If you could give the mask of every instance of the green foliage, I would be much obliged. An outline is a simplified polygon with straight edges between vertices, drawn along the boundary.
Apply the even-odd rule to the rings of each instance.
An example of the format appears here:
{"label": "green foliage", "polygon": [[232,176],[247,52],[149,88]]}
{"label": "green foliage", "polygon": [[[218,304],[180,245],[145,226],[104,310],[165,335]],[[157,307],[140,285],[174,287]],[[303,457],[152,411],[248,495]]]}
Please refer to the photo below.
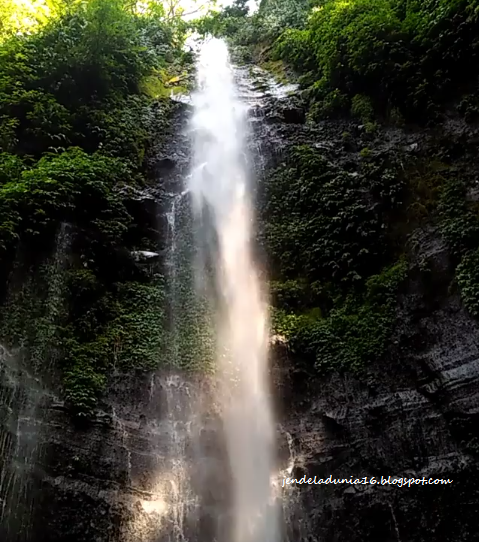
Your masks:
{"label": "green foliage", "polygon": [[[314,102],[311,107],[308,113],[308,120],[315,122],[328,118],[334,117],[347,110],[349,103],[347,96],[342,93],[337,89],[323,97],[324,98]],[[313,94],[315,91],[315,86],[311,90]]]}
{"label": "green foliage", "polygon": [[384,353],[393,330],[396,317],[396,298],[400,287],[407,277],[408,264],[404,261],[400,261],[394,265],[384,269],[381,274],[372,276],[367,280],[364,294],[349,294],[344,299],[335,299],[335,308],[324,319],[316,312],[296,313],[281,309],[273,310],[273,329],[288,340],[290,349],[307,360],[311,360],[319,371],[340,370],[361,370],[368,363],[381,357]]}
{"label": "green foliage", "polygon": [[444,185],[442,192],[439,206],[439,210],[441,218],[441,227],[442,233],[455,255],[459,256],[471,250],[474,250],[479,244],[479,217],[477,212],[467,200],[466,195],[466,185],[456,179],[452,179]]}
{"label": "green foliage", "polygon": [[272,321],[274,332],[285,337],[291,350],[304,361],[313,363],[318,370],[357,370],[383,355],[391,337],[398,309],[397,295],[407,276],[408,264],[404,258],[398,259],[393,237],[395,225],[406,200],[406,186],[394,160],[377,159],[370,153],[357,172],[344,171],[312,147],[302,146],[294,148],[286,162],[263,183],[263,191],[260,196],[261,243],[270,256],[271,272],[275,278],[270,285],[273,306]]}
{"label": "green foliage", "polygon": [[70,293],[69,321],[60,331],[61,341],[64,351],[65,396],[78,415],[86,416],[90,414],[97,398],[107,381],[107,374],[113,370],[125,372],[134,369],[152,369],[167,362],[165,355],[168,344],[168,338],[165,332],[165,288],[161,277],[155,283],[147,284],[135,282],[117,283],[110,285],[100,282],[90,270],[74,269],[68,273],[68,285]]}
{"label": "green foliage", "polygon": [[294,28],[301,27],[307,19],[309,0],[271,0],[261,2],[259,9],[254,15],[248,17],[248,11],[244,0],[237,0],[231,5],[218,12],[211,13],[192,23],[193,28],[201,34],[211,34],[215,36],[229,37],[235,45],[252,45],[273,40],[286,28]]}
{"label": "green foliage", "polygon": [[366,96],[362,95],[357,95],[352,98],[351,114],[364,122],[367,122],[372,120],[374,116],[374,109],[370,99]]}
{"label": "green foliage", "polygon": [[148,102],[140,96],[143,81],[156,70],[167,71],[168,67],[180,63],[184,59],[178,35],[161,20],[137,16],[126,9],[123,0],[91,0],[67,11],[61,17],[51,19],[37,34],[13,37],[0,46],[0,141],[4,151],[41,155],[45,151],[60,152],[71,145],[78,145],[91,152],[102,147],[105,133],[116,132],[114,146],[121,144],[116,154],[121,153],[134,164],[141,165],[145,144],[145,134],[151,131]]}
{"label": "green foliage", "polygon": [[286,310],[292,311],[299,310],[305,310],[309,309],[312,300],[316,300],[320,295],[322,291],[317,291],[314,284],[309,284],[305,279],[297,279],[299,280],[271,281],[269,290],[274,307],[281,307]]}
{"label": "green foliage", "polygon": [[309,4],[308,0],[263,0],[260,5],[256,22],[258,36],[263,34],[263,38],[273,38],[277,36],[286,28],[299,28],[303,26],[306,20]]}
{"label": "green foliage", "polygon": [[69,219],[76,219],[80,225],[94,225],[103,233],[117,239],[124,232],[129,218],[121,202],[112,190],[115,183],[125,179],[128,171],[120,161],[101,155],[87,155],[79,148],[72,148],[60,155],[43,157],[34,168],[22,171],[19,179],[7,182],[0,186],[0,246],[6,248],[8,243],[24,234],[38,235],[51,225]]}
{"label": "green foliage", "polygon": [[191,22],[190,27],[195,31],[204,36],[209,35],[233,38],[239,43],[250,43],[253,30],[246,16],[248,11],[243,0],[236,0],[232,5],[226,7],[220,11],[211,12]]}
{"label": "green foliage", "polygon": [[0,186],[10,181],[18,181],[25,167],[24,163],[20,157],[5,152],[0,154]]}
{"label": "green foliage", "polygon": [[19,2],[16,0],[3,0],[0,4],[0,42],[16,34],[31,32],[46,24],[51,17],[56,16],[65,8],[65,2],[62,0],[42,0]]}
{"label": "green foliage", "polygon": [[387,215],[402,204],[404,186],[393,165],[369,163],[363,166],[362,172],[349,173],[331,163],[317,151],[307,146],[294,148],[288,161],[269,177],[264,183],[261,196],[262,240],[270,255],[273,269],[280,269],[284,278],[294,279],[300,275],[312,282],[319,280],[324,283],[333,280],[339,282],[354,283],[379,270],[387,257],[386,229],[385,224]]}
{"label": "green foliage", "polygon": [[[174,275],[169,282],[168,294],[169,302],[169,311],[174,319],[169,335],[167,352],[168,364],[176,368],[197,371],[209,371],[213,369],[215,358],[214,323],[212,312],[207,297],[199,295],[197,280],[193,264],[196,246],[194,225],[190,208],[182,199],[182,204],[177,208],[176,223],[175,253],[173,255]],[[210,276],[208,270],[204,269],[204,276]]]}
{"label": "green foliage", "polygon": [[456,270],[456,278],[464,305],[473,316],[479,317],[479,275],[478,271],[479,255],[479,216],[477,205],[467,199],[467,189],[466,184],[455,179],[451,179],[443,187],[439,208],[441,221],[440,222],[442,233],[458,263]]}
{"label": "green foliage", "polygon": [[[162,3],[149,2],[145,11],[129,0],[90,0],[83,2],[41,0],[21,9],[35,11],[30,28],[16,26],[10,0],[0,6],[0,258],[6,271],[13,265],[13,282],[7,291],[0,320],[0,339],[27,357],[34,372],[44,380],[62,375],[64,396],[76,415],[90,415],[111,371],[127,371],[150,368],[168,362],[169,337],[165,330],[166,305],[163,277],[146,275],[133,262],[128,253],[147,235],[133,221],[124,204],[124,187],[145,183],[145,156],[152,139],[157,143],[165,135],[170,107],[169,94],[189,85],[186,75],[192,56],[182,51],[187,28],[173,2],[167,14]],[[28,269],[18,269],[14,257],[28,253]],[[57,235],[67,221],[72,232],[60,241]]]}
{"label": "green foliage", "polygon": [[96,404],[98,397],[103,390],[106,382],[106,377],[96,372],[91,365],[91,361],[97,361],[89,358],[88,353],[82,353],[76,352],[77,357],[65,373],[64,381],[65,391],[65,398],[72,407],[73,413],[79,417],[87,417],[91,415]]}
{"label": "green foliage", "polygon": [[[312,10],[304,27],[293,30],[285,26],[275,45],[275,55],[289,63],[303,76],[304,85],[313,91],[309,93],[312,102],[323,102],[333,92],[340,92],[351,98],[358,95],[369,98],[376,109],[384,115],[394,107],[407,118],[429,118],[437,115],[438,107],[455,95],[461,83],[474,79],[470,66],[475,63],[477,52],[477,38],[479,26],[479,13],[476,0],[459,0],[455,2],[406,2],[402,0],[326,0]],[[358,103],[353,105],[353,110],[357,110]]]}

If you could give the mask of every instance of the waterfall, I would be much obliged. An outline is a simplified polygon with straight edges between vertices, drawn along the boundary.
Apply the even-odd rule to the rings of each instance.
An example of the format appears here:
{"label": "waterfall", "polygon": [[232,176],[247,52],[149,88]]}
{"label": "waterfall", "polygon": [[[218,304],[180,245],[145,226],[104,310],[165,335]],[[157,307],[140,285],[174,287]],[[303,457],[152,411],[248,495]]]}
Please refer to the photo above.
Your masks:
{"label": "waterfall", "polygon": [[192,120],[192,129],[194,136],[194,164],[189,182],[198,235],[199,274],[212,274],[213,290],[210,294],[216,314],[217,346],[216,350],[220,400],[232,476],[233,522],[230,542],[272,542],[278,539],[278,512],[273,493],[272,481],[275,464],[275,432],[273,414],[269,396],[267,359],[268,331],[267,307],[253,259],[251,243],[253,216],[250,196],[252,189],[246,166],[247,108],[237,97],[237,91],[226,45],[222,40],[211,39],[202,46],[197,66],[198,90],[193,98],[194,114]]}
{"label": "waterfall", "polygon": [[0,341],[8,341],[8,348],[0,343],[0,539],[10,542],[25,542],[34,536],[36,505],[41,498],[41,486],[39,480],[43,472],[41,464],[44,459],[43,443],[46,418],[44,406],[47,399],[52,400],[54,396],[51,390],[54,379],[51,375],[58,353],[55,347],[57,328],[61,321],[63,307],[65,302],[65,271],[71,244],[70,226],[62,222],[58,230],[52,255],[43,262],[35,275],[29,267],[25,273],[19,261],[13,272],[0,324]]}

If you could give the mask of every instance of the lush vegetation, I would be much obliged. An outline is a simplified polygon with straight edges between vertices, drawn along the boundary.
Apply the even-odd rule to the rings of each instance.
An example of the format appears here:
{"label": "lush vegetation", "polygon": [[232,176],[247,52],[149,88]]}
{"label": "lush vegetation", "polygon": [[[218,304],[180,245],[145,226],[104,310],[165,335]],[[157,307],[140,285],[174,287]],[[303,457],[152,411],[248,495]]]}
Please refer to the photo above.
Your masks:
{"label": "lush vegetation", "polygon": [[77,414],[86,415],[91,411],[111,369],[128,370],[150,367],[170,361],[167,350],[165,283],[160,271],[139,268],[133,261],[131,250],[158,246],[160,239],[142,228],[127,195],[148,183],[146,161],[149,143],[164,138],[168,130],[168,115],[172,106],[168,96],[186,81],[191,57],[182,50],[186,32],[180,9],[173,1],[166,11],[161,3],[150,3],[138,11],[136,3],[125,0],[49,1],[23,6],[24,12],[17,11],[13,2],[2,3],[2,26],[0,30],[0,254],[4,282],[11,278],[4,296],[1,323],[1,340],[10,347],[27,351],[34,368],[61,374],[65,398]]}
{"label": "lush vegetation", "polygon": [[[375,149],[382,126],[426,125],[438,127],[445,118],[456,117],[472,124],[478,120],[477,67],[479,36],[479,3],[475,0],[261,0],[258,12],[250,16],[242,10],[243,2],[238,0],[230,10],[198,20],[197,29],[228,37],[246,61],[254,61],[277,75],[293,77],[299,82],[307,111],[306,120],[312,127],[326,119],[347,119],[361,126],[365,137],[344,133],[342,145],[350,154],[348,172],[315,149],[305,146],[294,148],[266,181],[261,194],[261,242],[270,260],[274,306],[273,315],[276,330],[287,337],[292,348],[321,367],[362,367],[365,361],[380,358],[391,331],[398,300],[394,296],[406,276],[407,234],[427,222],[438,225],[452,252],[455,276],[465,307],[474,315],[479,316],[479,245],[477,204],[469,200],[470,180],[457,178],[454,154],[460,156],[466,149],[450,152],[437,140],[436,147],[419,157],[406,156],[400,148],[387,152],[377,161]],[[371,284],[388,284],[379,295],[371,295]],[[360,168],[350,167],[359,161]]]}
{"label": "lush vegetation", "polygon": [[358,171],[347,171],[333,163],[318,151],[307,146],[300,146],[292,149],[286,161],[266,181],[261,191],[262,243],[270,257],[271,273],[274,279],[271,285],[274,304],[273,321],[275,331],[287,338],[292,349],[320,369],[362,369],[368,361],[379,358],[384,352],[395,321],[397,294],[407,275],[408,264],[391,241],[393,235],[392,226],[405,201],[406,187],[397,165],[391,161],[369,159],[362,162]]}
{"label": "lush vegetation", "polygon": [[341,107],[347,109],[356,95],[364,95],[371,99],[377,113],[386,117],[395,107],[408,119],[429,118],[437,116],[439,106],[455,95],[474,75],[467,69],[476,59],[478,19],[477,1],[451,1],[409,2],[398,0],[356,0],[349,2],[332,0],[323,3],[311,15],[305,29],[285,31],[275,43],[275,53],[304,74],[303,80],[308,87],[311,98],[319,102],[326,100],[331,93],[337,92],[342,96]]}
{"label": "lush vegetation", "polygon": [[[471,67],[476,63],[479,25],[479,3],[475,0],[430,0],[421,2],[406,0],[263,0],[257,13],[250,17],[243,16],[238,10],[207,18],[200,27],[230,37],[236,43],[249,47],[259,60],[282,60],[295,70],[314,109],[312,119],[358,110],[358,103],[365,105],[367,112],[394,121],[400,113],[405,119],[429,121],[440,116],[442,106],[465,89],[474,80],[476,73]],[[467,101],[462,105],[474,115],[478,104]]]}
{"label": "lush vegetation", "polygon": [[[212,343],[207,309],[192,293],[191,268],[185,264],[191,249],[188,209],[178,214],[183,237],[176,239],[177,276],[166,282],[161,264],[137,265],[135,251],[161,249],[161,231],[134,196],[149,185],[147,159],[151,142],[161,143],[168,135],[172,92],[181,92],[188,84],[192,57],[182,49],[189,28],[226,37],[234,43],[239,57],[252,59],[284,76],[294,73],[303,88],[309,126],[341,114],[362,127],[361,135],[345,132],[333,143],[341,152],[322,152],[312,145],[298,144],[287,150],[279,167],[268,174],[259,191],[260,241],[269,258],[274,330],[288,338],[291,349],[317,370],[358,370],[384,355],[397,317],[399,296],[410,269],[406,239],[409,232],[424,221],[436,221],[452,252],[458,285],[467,310],[479,317],[479,224],[476,204],[467,200],[468,182],[447,169],[454,159],[422,156],[416,162],[401,151],[378,153],[374,149],[382,123],[439,122],[447,107],[469,123],[477,121],[479,103],[472,86],[476,74],[479,5],[476,0],[262,0],[258,12],[250,16],[244,0],[185,25],[180,0],[140,3],[127,0],[44,0],[15,11],[10,0],[0,6],[0,242],[2,314],[0,321],[0,341],[27,354],[34,371],[52,367],[51,378],[58,374],[67,402],[78,415],[90,414],[111,372],[147,369],[166,363],[192,369],[209,365]],[[179,315],[173,327],[169,322],[170,307]]]}

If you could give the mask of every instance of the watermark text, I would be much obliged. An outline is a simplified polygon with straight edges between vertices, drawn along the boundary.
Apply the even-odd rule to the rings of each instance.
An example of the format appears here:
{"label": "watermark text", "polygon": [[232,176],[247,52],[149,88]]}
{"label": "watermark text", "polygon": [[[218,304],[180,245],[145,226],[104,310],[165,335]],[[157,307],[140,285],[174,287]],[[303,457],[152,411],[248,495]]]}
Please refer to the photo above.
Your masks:
{"label": "watermark text", "polygon": [[381,476],[381,478],[371,477],[353,478],[355,477],[345,478],[333,478],[332,475],[324,479],[315,477],[313,478],[307,478],[304,475],[301,479],[287,478],[283,478],[282,488],[288,485],[304,484],[315,485],[326,485],[330,484],[337,485],[341,485],[345,484],[352,485],[391,485],[399,487],[418,485],[445,485],[452,484],[453,480],[449,479],[421,478],[402,478],[390,476],[386,477]]}

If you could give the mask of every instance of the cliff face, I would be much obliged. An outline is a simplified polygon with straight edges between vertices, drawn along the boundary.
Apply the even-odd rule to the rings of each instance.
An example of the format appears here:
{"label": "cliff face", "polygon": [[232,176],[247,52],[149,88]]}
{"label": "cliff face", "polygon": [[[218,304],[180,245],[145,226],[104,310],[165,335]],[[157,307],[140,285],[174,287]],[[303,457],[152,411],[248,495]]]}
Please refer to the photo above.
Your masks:
{"label": "cliff face", "polygon": [[[5,505],[2,526],[2,540],[23,541],[85,540],[121,540],[150,541],[174,539],[179,536],[209,538],[228,496],[222,493],[228,474],[221,465],[222,451],[218,436],[221,432],[216,419],[205,406],[204,399],[209,394],[202,382],[180,376],[165,374],[114,378],[104,403],[105,410],[98,410],[93,422],[84,427],[72,424],[63,406],[46,396],[25,416],[25,410],[16,414],[17,428],[3,428],[3,438],[13,440],[9,450],[3,449],[3,495]],[[174,511],[166,513],[167,502]]]}
{"label": "cliff face", "polygon": [[[303,485],[288,489],[295,503],[292,522],[295,539],[338,541],[382,540],[387,541],[478,540],[475,525],[478,503],[478,449],[477,414],[479,405],[478,384],[478,323],[464,308],[453,276],[457,261],[443,237],[437,220],[416,221],[413,217],[405,227],[404,248],[408,258],[408,278],[397,298],[394,328],[385,352],[359,371],[327,371],[320,377],[311,362],[282,346],[276,346],[276,355],[281,364],[284,428],[292,437],[293,477],[342,478],[376,478],[377,485]],[[395,155],[401,155],[405,171],[409,160],[432,160],[438,156],[447,157],[448,169],[458,173],[474,187],[477,174],[474,170],[475,152],[470,143],[477,139],[477,129],[457,119],[434,130],[383,130],[373,138],[364,133],[364,127],[348,123],[326,121],[312,129],[303,125],[279,123],[278,106],[271,106],[272,130],[282,135],[283,152],[287,153],[288,145],[307,144],[320,149],[328,158],[354,171],[359,149],[367,147],[381,159],[386,160]],[[380,483],[383,477],[449,479],[454,482],[449,485],[417,485],[402,487]],[[343,133],[355,134],[345,147]],[[475,199],[473,187],[469,192],[469,202]]]}
{"label": "cliff face", "polygon": [[[452,286],[454,261],[436,226],[429,224],[414,224],[407,228],[408,282],[399,295],[394,330],[386,351],[358,372],[334,370],[320,376],[311,363],[278,340],[273,350],[273,389],[279,415],[278,434],[281,467],[293,477],[342,478],[383,477],[452,478],[452,485],[401,487],[386,485],[303,485],[284,489],[285,536],[288,540],[331,541],[373,540],[411,542],[476,540],[477,473],[478,350],[479,326],[466,312]],[[175,372],[112,373],[108,389],[92,421],[83,425],[72,421],[56,390],[55,378],[37,379],[26,361],[5,351],[2,356],[0,457],[1,539],[7,542],[142,542],[222,539],[228,525],[228,473],[220,424],[211,398],[215,384],[206,378]],[[357,151],[367,145],[376,156],[396,154],[429,156],[440,140],[456,150],[475,137],[474,131],[461,125],[444,126],[444,134],[393,130],[381,132],[373,138],[357,125],[332,121],[306,127],[301,101],[290,98],[259,75],[248,75],[240,72],[241,90],[253,105],[255,168],[261,183],[296,145],[308,145],[322,152],[328,159],[352,171],[361,159]],[[179,105],[172,126],[177,133],[169,138],[167,147],[156,150],[155,175],[175,193],[188,165],[189,145],[182,131],[189,108]],[[168,202],[152,190],[128,196],[130,209],[145,222],[145,229],[159,223],[164,239],[168,239]],[[166,242],[163,255],[152,256],[148,249],[137,253],[137,264],[141,269],[165,265],[169,248]],[[467,149],[453,159],[456,168],[474,177],[474,165]],[[353,134],[353,141],[344,145],[344,131]],[[157,208],[164,209],[157,223]]]}
{"label": "cliff face", "polygon": [[[295,463],[294,477],[351,478],[375,477],[379,485],[299,486],[300,507],[296,511],[296,524],[319,540],[363,540],[368,537],[391,541],[460,540],[476,540],[474,528],[477,511],[477,392],[477,326],[462,310],[457,299],[453,298],[443,307],[429,314],[418,314],[418,307],[400,316],[408,319],[397,333],[397,350],[368,371],[361,379],[342,374],[320,379],[298,369],[289,374],[294,406],[285,426],[293,438]],[[390,476],[405,478],[452,479],[452,485],[398,487],[380,484],[381,480]]]}

